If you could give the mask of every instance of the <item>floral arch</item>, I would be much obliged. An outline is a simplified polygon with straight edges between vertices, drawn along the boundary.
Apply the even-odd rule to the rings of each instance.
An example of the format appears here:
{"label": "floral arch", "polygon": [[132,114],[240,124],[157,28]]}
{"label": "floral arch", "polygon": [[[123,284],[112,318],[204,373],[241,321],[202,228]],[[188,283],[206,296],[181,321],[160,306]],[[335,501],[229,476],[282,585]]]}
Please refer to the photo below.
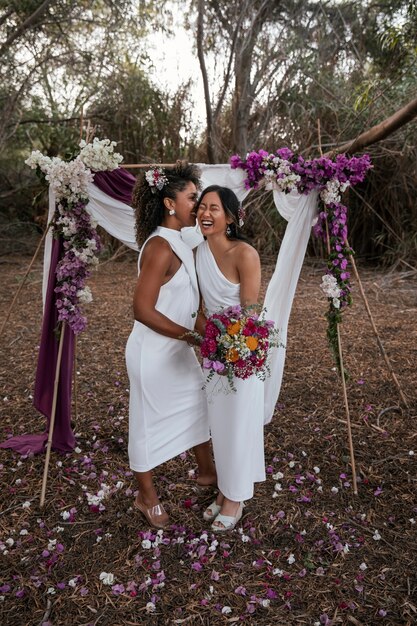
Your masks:
{"label": "floral arch", "polygon": [[[69,162],[44,156],[37,150],[25,162],[49,182],[49,205],[48,232],[45,245],[43,290],[44,315],[34,398],[35,407],[54,423],[48,445],[66,453],[74,448],[75,440],[70,424],[71,384],[75,336],[84,330],[87,322],[82,306],[93,299],[87,281],[91,269],[98,261],[100,242],[96,229],[97,224],[131,248],[137,250],[134,232],[134,217],[129,198],[136,178],[120,165],[123,156],[113,151],[117,143],[95,138],[92,143],[80,142],[80,154]],[[347,268],[349,255],[353,252],[347,244],[347,208],[342,202],[342,195],[346,188],[364,180],[371,165],[368,155],[349,158],[342,154],[333,159],[322,157],[306,160],[285,147],[272,154],[262,150],[249,153],[244,159],[234,155],[228,164],[213,165],[199,164],[203,187],[216,183],[233,189],[241,202],[251,190],[264,184],[272,191],[276,207],[287,224],[274,272],[267,289],[264,305],[280,332],[285,345],[291,307],[312,227],[314,234],[328,242],[329,254],[326,273],[321,286],[328,301],[329,329],[341,320],[342,310],[351,303],[350,275]],[[271,375],[265,383],[265,424],[271,420],[280,389],[285,359],[285,347],[275,348],[271,357]],[[42,452],[48,436],[44,433],[11,438],[2,444],[24,454]],[[182,237],[194,247],[199,241],[199,234],[193,228],[184,230]],[[59,393],[53,410],[54,380],[50,373],[59,369]],[[61,332],[61,340],[58,345],[55,332],[58,326]]]}

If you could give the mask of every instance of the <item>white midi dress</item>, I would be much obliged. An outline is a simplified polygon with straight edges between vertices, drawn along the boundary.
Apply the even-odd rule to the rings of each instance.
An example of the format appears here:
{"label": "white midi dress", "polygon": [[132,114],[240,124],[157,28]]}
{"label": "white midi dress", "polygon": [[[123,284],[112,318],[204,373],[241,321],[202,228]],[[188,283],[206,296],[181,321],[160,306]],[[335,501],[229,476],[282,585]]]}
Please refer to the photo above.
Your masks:
{"label": "white midi dress", "polygon": [[[208,414],[219,488],[224,495],[231,500],[240,502],[252,498],[254,490],[254,483],[265,480],[264,440],[263,435],[264,400],[264,382],[254,376],[244,380],[235,378],[234,383],[236,391],[228,392],[228,383],[225,377],[215,374],[206,387],[208,403]],[[204,241],[197,247],[196,262],[197,273],[201,292],[208,316],[223,308],[240,303],[240,285],[230,282],[221,272],[209,247],[208,242]]]}
{"label": "white midi dress", "polygon": [[[184,341],[165,337],[136,320],[126,346],[126,362],[130,385],[129,414],[129,439],[128,450],[130,467],[133,471],[145,472],[174,457],[194,446],[209,440],[206,396],[202,388],[204,381],[201,369],[193,349]],[[189,329],[194,329],[195,315],[199,305],[199,295],[192,249],[181,240],[181,232],[159,226],[150,237],[159,236],[167,240],[174,252],[182,262],[178,271],[166,284],[162,285],[156,305],[156,309],[177,323]]]}

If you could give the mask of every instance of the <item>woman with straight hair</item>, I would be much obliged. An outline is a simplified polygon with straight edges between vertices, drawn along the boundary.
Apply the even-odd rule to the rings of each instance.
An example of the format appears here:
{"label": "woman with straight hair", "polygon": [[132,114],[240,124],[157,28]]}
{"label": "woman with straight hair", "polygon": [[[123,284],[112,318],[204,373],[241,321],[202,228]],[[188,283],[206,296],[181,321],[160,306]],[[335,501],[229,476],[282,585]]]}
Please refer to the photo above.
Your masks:
{"label": "woman with straight hair", "polygon": [[[242,516],[243,502],[253,497],[254,483],[265,480],[263,428],[264,404],[264,382],[254,375],[244,380],[234,377],[233,382],[236,392],[221,392],[222,385],[228,384],[220,374],[215,373],[207,385],[208,413],[219,491],[218,498],[204,511],[204,520],[213,522],[210,528],[217,533],[232,530]],[[196,268],[206,316],[211,315],[226,307],[240,305],[248,309],[257,306],[260,291],[261,271],[259,255],[241,234],[240,229],[243,224],[243,213],[237,198],[232,190],[215,184],[204,190],[197,205],[197,220],[205,241],[197,247]]]}
{"label": "woman with straight hair", "polygon": [[199,184],[199,171],[195,166],[180,161],[172,168],[153,167],[140,175],[134,188],[132,205],[135,209],[137,239],[140,249],[138,264],[139,272],[133,302],[135,322],[126,347],[126,359],[130,385],[129,422],[129,443],[128,447],[130,467],[134,472],[139,491],[134,503],[152,527],[163,528],[169,523],[169,517],[160,501],[154,484],[152,470],[166,461],[193,447],[199,470],[198,484],[206,486],[216,483],[216,474],[210,450],[206,397],[204,393],[202,372],[191,344],[195,343],[192,333],[196,320],[195,314],[199,307],[199,293],[192,250],[181,238],[181,229],[195,225],[195,209]]}

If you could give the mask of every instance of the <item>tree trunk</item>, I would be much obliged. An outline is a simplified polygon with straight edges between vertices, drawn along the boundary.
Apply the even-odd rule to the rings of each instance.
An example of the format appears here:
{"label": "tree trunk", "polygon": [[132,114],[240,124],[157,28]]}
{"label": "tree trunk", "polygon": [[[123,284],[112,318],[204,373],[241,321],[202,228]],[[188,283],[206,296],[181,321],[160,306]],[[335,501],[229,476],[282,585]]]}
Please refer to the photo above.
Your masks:
{"label": "tree trunk", "polygon": [[248,126],[251,104],[251,88],[250,79],[252,48],[245,47],[240,37],[237,47],[235,62],[235,88],[233,98],[232,123],[232,146],[233,152],[243,155],[247,153],[248,149]]}
{"label": "tree trunk", "polygon": [[251,18],[251,23],[240,27],[236,42],[235,59],[235,87],[232,104],[232,150],[238,154],[246,154],[248,150],[248,130],[251,110],[255,96],[254,84],[257,79],[251,80],[251,73],[253,66],[254,49],[259,35],[266,20],[270,9],[268,0],[263,0],[255,11],[251,2],[247,2],[244,9],[247,17]]}
{"label": "tree trunk", "polygon": [[206,111],[207,131],[207,161],[212,164],[217,162],[215,144],[215,130],[213,120],[213,115],[207,71],[205,61],[203,45],[204,33],[204,12],[205,14],[204,0],[198,0],[197,36],[197,51],[203,82]]}

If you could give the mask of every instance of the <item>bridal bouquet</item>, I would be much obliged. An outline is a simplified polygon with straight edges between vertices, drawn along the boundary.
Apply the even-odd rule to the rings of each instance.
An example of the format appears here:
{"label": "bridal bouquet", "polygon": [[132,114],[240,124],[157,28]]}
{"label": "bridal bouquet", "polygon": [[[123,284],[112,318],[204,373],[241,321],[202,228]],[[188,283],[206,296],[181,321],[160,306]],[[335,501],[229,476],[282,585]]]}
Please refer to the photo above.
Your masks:
{"label": "bridal bouquet", "polygon": [[207,382],[212,378],[215,373],[223,374],[227,377],[231,390],[236,391],[233,382],[233,378],[246,379],[254,374],[263,381],[269,372],[267,360],[269,348],[281,345],[278,338],[278,332],[274,327],[274,321],[264,319],[252,309],[249,311],[239,305],[234,305],[210,316],[207,321],[204,337],[200,347],[203,360],[203,368],[209,370]]}

